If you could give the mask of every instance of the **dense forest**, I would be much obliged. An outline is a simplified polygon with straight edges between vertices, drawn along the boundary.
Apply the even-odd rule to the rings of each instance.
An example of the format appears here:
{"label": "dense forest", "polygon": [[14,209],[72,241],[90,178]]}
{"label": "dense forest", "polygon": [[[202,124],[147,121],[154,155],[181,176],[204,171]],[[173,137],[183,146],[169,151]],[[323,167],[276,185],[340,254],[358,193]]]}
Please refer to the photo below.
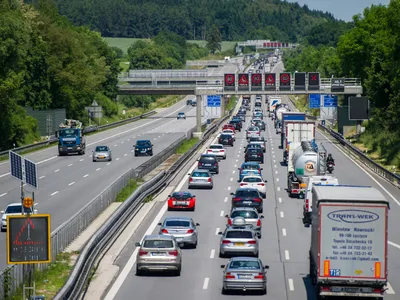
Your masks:
{"label": "dense forest", "polygon": [[[210,28],[214,25],[218,26],[223,41],[235,41],[251,39],[265,39],[280,40],[286,42],[301,42],[303,38],[310,34],[326,39],[329,43],[339,28],[347,26],[345,22],[335,20],[332,14],[311,10],[306,6],[279,0],[185,0],[99,0],[95,1],[87,0],[56,0],[60,13],[66,16],[76,25],[87,25],[92,29],[100,32],[103,37],[111,37],[151,38],[163,30],[174,32],[188,40],[206,40]],[[328,31],[324,34],[323,29]]]}
{"label": "dense forest", "polygon": [[285,66],[287,70],[313,71],[318,70],[323,77],[330,77],[333,73],[334,77],[361,78],[365,95],[369,97],[373,108],[371,119],[364,124],[366,131],[361,137],[361,141],[371,150],[378,153],[385,163],[400,167],[400,72],[400,0],[392,0],[389,6],[373,6],[364,10],[363,16],[354,16],[354,28],[340,37],[336,48],[327,46],[314,47],[310,46],[300,48],[285,57]]}

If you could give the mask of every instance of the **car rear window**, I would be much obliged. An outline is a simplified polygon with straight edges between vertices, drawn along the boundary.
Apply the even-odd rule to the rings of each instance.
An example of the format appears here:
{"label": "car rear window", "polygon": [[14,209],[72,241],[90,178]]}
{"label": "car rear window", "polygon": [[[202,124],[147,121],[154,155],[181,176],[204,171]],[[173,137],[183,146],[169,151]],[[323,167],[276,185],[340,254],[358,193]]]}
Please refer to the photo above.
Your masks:
{"label": "car rear window", "polygon": [[251,127],[250,126],[249,131],[259,131],[259,128],[257,127]]}
{"label": "car rear window", "polygon": [[251,153],[259,153],[260,151],[260,149],[258,148],[248,148],[248,151],[246,152]]}
{"label": "car rear window", "polygon": [[239,210],[238,211],[234,211],[231,215],[231,218],[239,217],[248,218],[257,219],[258,217],[257,213],[255,211]]}
{"label": "car rear window", "polygon": [[245,190],[241,190],[237,191],[235,196],[238,197],[251,197],[258,198],[259,196],[258,192],[257,191]]}
{"label": "car rear window", "polygon": [[212,145],[208,148],[213,149],[223,149],[223,146],[221,145]]}
{"label": "car rear window", "polygon": [[260,269],[260,265],[258,261],[232,261],[229,266],[229,268],[238,269]]}
{"label": "car rear window", "polygon": [[216,158],[214,157],[201,157],[200,160],[202,162],[206,162],[210,163],[211,162],[215,162],[216,160]]}
{"label": "car rear window", "polygon": [[177,193],[173,193],[172,196],[173,198],[178,199],[185,199],[190,198],[193,196],[189,193],[185,192],[181,192]]}
{"label": "car rear window", "polygon": [[257,142],[264,141],[264,138],[262,137],[251,137],[250,140],[250,142]]}
{"label": "car rear window", "polygon": [[194,172],[192,175],[192,177],[209,177],[209,174],[205,172]]}
{"label": "car rear window", "polygon": [[237,231],[231,230],[233,231],[228,231],[226,235],[226,238],[239,238],[248,239],[252,239],[253,237],[252,233],[249,231]]}
{"label": "car rear window", "polygon": [[225,134],[221,134],[220,138],[221,137],[223,139],[227,139],[231,138],[231,135]]}
{"label": "car rear window", "polygon": [[97,146],[95,150],[97,152],[104,151],[108,151],[107,147],[105,146]]}
{"label": "car rear window", "polygon": [[248,165],[243,165],[242,169],[243,168],[245,170],[257,170],[260,168],[255,164],[246,164]]}
{"label": "car rear window", "polygon": [[145,240],[143,246],[145,248],[173,248],[173,242],[170,240]]}
{"label": "car rear window", "polygon": [[257,177],[247,177],[249,178],[245,178],[244,177],[243,182],[247,182],[252,183],[262,182],[261,178]]}
{"label": "car rear window", "polygon": [[190,227],[190,223],[189,221],[179,220],[170,220],[165,222],[165,226],[172,227]]}

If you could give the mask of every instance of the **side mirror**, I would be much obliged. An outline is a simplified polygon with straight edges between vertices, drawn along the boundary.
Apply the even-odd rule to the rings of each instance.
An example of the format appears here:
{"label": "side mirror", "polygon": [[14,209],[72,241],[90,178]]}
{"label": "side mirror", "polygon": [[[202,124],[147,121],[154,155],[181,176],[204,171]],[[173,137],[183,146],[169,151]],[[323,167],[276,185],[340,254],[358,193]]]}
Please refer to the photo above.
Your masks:
{"label": "side mirror", "polygon": [[178,247],[181,248],[185,247],[184,246],[184,243],[178,243]]}
{"label": "side mirror", "polygon": [[135,245],[136,247],[140,247],[141,246],[140,242],[136,242]]}
{"label": "side mirror", "polygon": [[218,231],[218,235],[221,235],[224,234],[220,231],[219,233]]}
{"label": "side mirror", "polygon": [[192,195],[192,197],[196,197],[196,195]]}
{"label": "side mirror", "polygon": [[231,193],[229,194],[234,196],[236,194],[233,193]]}
{"label": "side mirror", "polygon": [[264,182],[267,182],[267,180],[264,180]]}
{"label": "side mirror", "polygon": [[223,270],[225,267],[225,265],[220,265],[220,266]]}
{"label": "side mirror", "polygon": [[166,196],[169,197],[171,197],[171,195]]}
{"label": "side mirror", "polygon": [[198,223],[196,223],[196,226],[200,226],[200,224]]}
{"label": "side mirror", "polygon": [[263,168],[260,168],[260,170],[263,170]]}
{"label": "side mirror", "polygon": [[157,224],[160,226],[163,224],[161,222]]}
{"label": "side mirror", "polygon": [[261,214],[260,219],[264,219],[264,216],[262,215]]}
{"label": "side mirror", "polygon": [[229,216],[227,215],[224,216],[227,218],[229,218]]}
{"label": "side mirror", "polygon": [[190,176],[192,174],[189,173],[186,175]]}
{"label": "side mirror", "polygon": [[265,269],[269,269],[269,266],[267,265],[264,266]]}

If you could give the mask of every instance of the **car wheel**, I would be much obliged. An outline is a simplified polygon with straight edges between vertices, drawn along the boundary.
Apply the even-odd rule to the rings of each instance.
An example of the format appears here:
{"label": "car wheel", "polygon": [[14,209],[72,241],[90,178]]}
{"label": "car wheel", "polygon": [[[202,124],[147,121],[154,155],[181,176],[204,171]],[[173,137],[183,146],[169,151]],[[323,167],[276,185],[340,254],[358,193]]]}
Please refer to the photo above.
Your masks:
{"label": "car wheel", "polygon": [[213,185],[211,185],[209,189],[213,189]]}
{"label": "car wheel", "polygon": [[195,211],[195,205],[191,210],[191,211]]}
{"label": "car wheel", "polygon": [[181,266],[178,267],[180,268],[176,271],[175,272],[175,276],[180,276],[181,274]]}
{"label": "car wheel", "polygon": [[259,253],[258,252],[253,256],[257,258],[259,257]]}
{"label": "car wheel", "polygon": [[1,227],[1,232],[5,232],[7,230],[2,228]]}
{"label": "car wheel", "polygon": [[267,289],[265,286],[265,288],[261,290],[261,294],[264,295],[268,294],[267,293]]}
{"label": "car wheel", "polygon": [[142,276],[143,275],[143,271],[137,268],[136,269],[136,275],[138,276]]}
{"label": "car wheel", "polygon": [[226,156],[224,156],[223,159],[226,160]]}
{"label": "car wheel", "polygon": [[96,160],[94,159],[92,159],[92,162],[96,162]]}
{"label": "car wheel", "polygon": [[219,174],[219,170],[218,171],[217,169],[216,174]]}
{"label": "car wheel", "polygon": [[223,295],[227,295],[228,294],[228,290],[227,290],[224,288],[223,287],[221,292]]}
{"label": "car wheel", "polygon": [[134,156],[137,157],[138,156],[135,152]]}
{"label": "car wheel", "polygon": [[153,156],[153,152],[150,152],[150,156]]}
{"label": "car wheel", "polygon": [[263,213],[263,208],[261,208],[257,211],[260,213]]}
{"label": "car wheel", "polygon": [[219,258],[225,258],[225,255],[223,253],[222,254],[220,250],[219,254]]}

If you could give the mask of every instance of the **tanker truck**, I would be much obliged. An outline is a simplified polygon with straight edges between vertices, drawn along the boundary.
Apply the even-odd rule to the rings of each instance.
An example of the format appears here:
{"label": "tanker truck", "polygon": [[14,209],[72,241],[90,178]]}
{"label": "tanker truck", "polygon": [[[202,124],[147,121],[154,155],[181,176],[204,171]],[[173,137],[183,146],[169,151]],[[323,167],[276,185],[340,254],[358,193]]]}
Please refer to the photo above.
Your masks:
{"label": "tanker truck", "polygon": [[312,176],[325,175],[326,171],[326,151],[322,144],[318,145],[313,141],[292,142],[289,146],[288,161],[287,190],[290,197],[296,196],[303,199],[306,189],[306,177]]}
{"label": "tanker truck", "polygon": [[278,105],[277,105],[275,109],[275,116],[274,127],[276,128],[276,132],[278,135],[278,129],[281,129],[282,127],[282,117],[284,112],[286,112],[290,111],[288,105],[282,103]]}
{"label": "tanker truck", "polygon": [[277,105],[281,103],[281,97],[277,96],[273,96],[269,97],[269,104],[268,108],[269,114],[269,118],[273,114],[275,110]]}

